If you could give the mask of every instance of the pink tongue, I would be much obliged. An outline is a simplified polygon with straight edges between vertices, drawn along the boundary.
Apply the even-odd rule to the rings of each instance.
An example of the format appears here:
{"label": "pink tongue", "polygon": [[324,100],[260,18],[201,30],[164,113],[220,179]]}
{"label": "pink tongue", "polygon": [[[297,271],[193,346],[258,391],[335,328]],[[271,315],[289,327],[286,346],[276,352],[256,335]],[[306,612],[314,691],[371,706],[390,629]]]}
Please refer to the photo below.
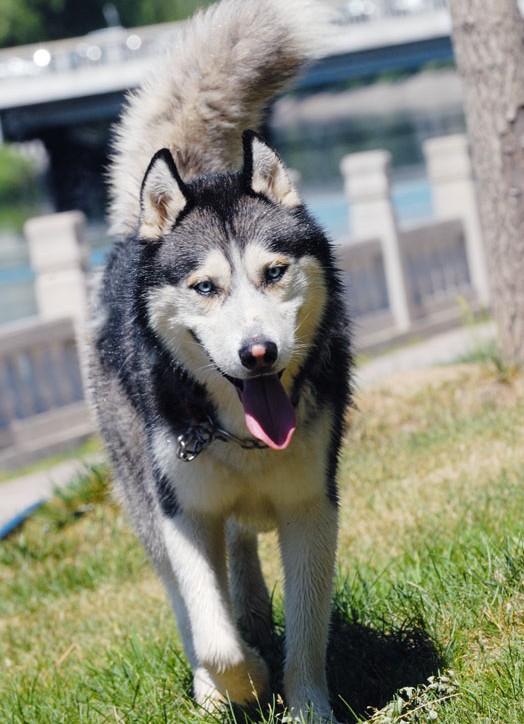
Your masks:
{"label": "pink tongue", "polygon": [[296,419],[293,407],[277,375],[269,375],[243,381],[244,385],[240,398],[244,408],[247,427],[252,434],[271,448],[277,450],[285,449],[289,444],[296,428]]}

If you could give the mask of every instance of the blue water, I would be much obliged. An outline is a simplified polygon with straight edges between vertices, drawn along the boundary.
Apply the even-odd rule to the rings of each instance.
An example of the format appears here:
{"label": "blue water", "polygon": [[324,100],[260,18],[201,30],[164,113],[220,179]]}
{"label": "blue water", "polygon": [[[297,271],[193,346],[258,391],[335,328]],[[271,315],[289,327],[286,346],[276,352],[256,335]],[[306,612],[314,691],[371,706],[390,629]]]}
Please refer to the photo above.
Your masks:
{"label": "blue water", "polygon": [[[400,225],[407,224],[429,220],[433,214],[430,183],[425,179],[417,178],[418,179],[401,180],[394,183],[392,190],[392,198]],[[323,227],[333,239],[347,238],[350,234],[351,216],[351,210],[343,191],[333,193],[317,194],[309,196],[305,193],[304,198],[310,210]]]}
{"label": "blue water", "polygon": [[13,266],[0,269],[0,284],[14,283],[14,284],[27,281],[32,281],[34,278],[34,273],[31,267],[27,266]]}

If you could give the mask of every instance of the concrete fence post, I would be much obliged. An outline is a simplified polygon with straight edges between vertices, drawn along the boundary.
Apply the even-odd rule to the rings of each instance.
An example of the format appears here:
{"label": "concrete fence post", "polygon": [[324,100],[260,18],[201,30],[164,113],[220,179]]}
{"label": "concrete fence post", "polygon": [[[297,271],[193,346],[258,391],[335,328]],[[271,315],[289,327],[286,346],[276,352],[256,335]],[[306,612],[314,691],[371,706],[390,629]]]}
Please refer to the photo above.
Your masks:
{"label": "concrete fence post", "polygon": [[347,155],[342,158],[340,166],[344,178],[346,195],[351,206],[351,228],[352,236],[360,238],[380,238],[390,307],[397,329],[401,333],[408,331],[411,325],[409,306],[400,249],[397,220],[391,197],[390,169],[391,159],[389,152],[380,150]]}
{"label": "concrete fence post", "polygon": [[490,289],[486,258],[479,216],[468,141],[466,135],[458,134],[450,136],[431,139],[424,143],[424,151],[431,188],[435,216],[438,220],[461,219],[464,226],[467,258],[472,285],[476,292],[480,303],[486,307],[490,304]]}
{"label": "concrete fence post", "polygon": [[79,324],[84,320],[87,309],[87,286],[88,248],[85,241],[85,218],[82,212],[72,211],[33,218],[27,221],[23,228],[29,245],[30,261],[35,274],[35,293],[39,315],[46,319],[65,317],[73,317]]}

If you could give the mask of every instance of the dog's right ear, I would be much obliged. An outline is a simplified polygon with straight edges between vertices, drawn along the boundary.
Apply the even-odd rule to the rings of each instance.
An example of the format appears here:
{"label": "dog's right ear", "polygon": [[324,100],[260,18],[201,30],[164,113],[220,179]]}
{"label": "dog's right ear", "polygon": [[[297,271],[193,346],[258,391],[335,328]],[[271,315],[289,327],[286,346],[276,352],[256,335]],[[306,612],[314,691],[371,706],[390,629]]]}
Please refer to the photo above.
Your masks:
{"label": "dog's right ear", "polygon": [[278,155],[265,141],[259,134],[251,130],[245,130],[242,135],[244,152],[244,161],[243,174],[244,180],[250,190],[257,194],[261,194],[271,201],[293,210],[302,204],[291,180],[290,175],[284,164]]}
{"label": "dog's right ear", "polygon": [[188,191],[179,174],[170,151],[164,148],[157,152],[153,157],[145,174],[141,189],[140,200],[140,211],[139,232],[140,238],[152,241],[160,239],[174,224],[182,211],[186,208],[188,201]]}

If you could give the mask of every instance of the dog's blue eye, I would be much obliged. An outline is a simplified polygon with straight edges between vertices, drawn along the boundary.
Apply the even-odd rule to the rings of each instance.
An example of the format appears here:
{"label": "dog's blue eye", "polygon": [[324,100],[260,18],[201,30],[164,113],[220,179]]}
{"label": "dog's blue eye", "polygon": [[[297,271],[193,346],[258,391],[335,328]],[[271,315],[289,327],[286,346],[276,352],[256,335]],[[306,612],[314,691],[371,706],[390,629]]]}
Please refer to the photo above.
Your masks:
{"label": "dog's blue eye", "polygon": [[288,266],[282,265],[277,265],[279,266],[268,267],[265,272],[265,279],[267,283],[275,282],[281,279],[285,272]]}
{"label": "dog's blue eye", "polygon": [[193,285],[193,289],[198,293],[205,296],[208,296],[212,294],[216,291],[216,287],[212,282],[208,280],[203,281]]}

